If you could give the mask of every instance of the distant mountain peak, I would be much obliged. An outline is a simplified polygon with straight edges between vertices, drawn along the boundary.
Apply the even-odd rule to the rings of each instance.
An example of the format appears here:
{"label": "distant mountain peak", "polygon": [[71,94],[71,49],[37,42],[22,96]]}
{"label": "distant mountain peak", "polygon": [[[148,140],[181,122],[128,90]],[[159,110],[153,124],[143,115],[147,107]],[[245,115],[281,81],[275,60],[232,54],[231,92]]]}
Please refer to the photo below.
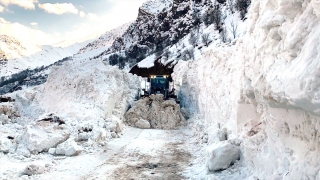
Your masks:
{"label": "distant mountain peak", "polygon": [[[131,24],[133,22],[128,22],[130,23],[123,24],[123,25],[119,27],[109,31],[103,34],[95,40],[89,43],[84,47],[80,49],[77,53],[77,54],[81,54],[87,52],[97,49],[101,48],[103,49],[100,53],[104,51],[109,47],[111,46],[113,42],[116,38],[121,36],[128,28]],[[95,55],[97,55],[96,53]]]}

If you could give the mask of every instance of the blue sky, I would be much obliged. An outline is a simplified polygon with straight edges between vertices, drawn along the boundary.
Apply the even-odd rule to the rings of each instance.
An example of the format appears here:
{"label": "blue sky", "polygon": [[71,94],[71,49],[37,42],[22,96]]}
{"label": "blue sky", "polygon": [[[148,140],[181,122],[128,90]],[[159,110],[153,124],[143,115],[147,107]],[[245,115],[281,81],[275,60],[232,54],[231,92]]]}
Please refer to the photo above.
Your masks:
{"label": "blue sky", "polygon": [[[115,28],[125,23],[133,20],[137,17],[138,9],[146,0],[58,0],[54,1],[50,0],[0,0],[0,17],[9,23],[18,23],[32,30],[37,30],[43,32],[49,36],[72,41],[78,38],[84,38],[92,34],[98,34]],[[3,25],[0,29],[0,34],[4,34],[9,33],[8,36],[13,34]]]}

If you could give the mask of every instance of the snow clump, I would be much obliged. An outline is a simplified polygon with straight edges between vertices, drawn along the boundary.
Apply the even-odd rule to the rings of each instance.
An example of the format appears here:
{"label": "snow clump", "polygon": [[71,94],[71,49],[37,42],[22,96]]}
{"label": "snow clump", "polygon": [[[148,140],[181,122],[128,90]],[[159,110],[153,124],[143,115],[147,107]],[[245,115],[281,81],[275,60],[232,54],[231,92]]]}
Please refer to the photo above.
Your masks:
{"label": "snow clump", "polygon": [[[60,155],[73,156],[77,155],[81,153],[83,149],[81,146],[77,145],[77,143],[72,139],[70,139],[58,145],[56,149],[55,150],[55,154]],[[49,153],[52,154],[52,153],[53,152]],[[52,152],[52,149],[51,150]]]}
{"label": "snow clump", "polygon": [[46,151],[50,148],[54,147],[68,139],[70,135],[70,130],[64,125],[59,125],[55,123],[54,123],[42,121],[32,124],[26,126],[25,131],[25,132],[22,136],[21,141],[18,143],[24,144],[28,149],[30,151],[34,153],[45,151]]}
{"label": "snow clump", "polygon": [[41,174],[45,172],[45,166],[41,164],[31,164],[27,166],[24,171],[24,174],[31,176],[32,175]]}
{"label": "snow clump", "polygon": [[236,147],[226,141],[223,141],[212,145],[208,147],[207,152],[207,167],[209,171],[217,171],[226,169],[231,165],[235,163],[240,158],[239,151]]}

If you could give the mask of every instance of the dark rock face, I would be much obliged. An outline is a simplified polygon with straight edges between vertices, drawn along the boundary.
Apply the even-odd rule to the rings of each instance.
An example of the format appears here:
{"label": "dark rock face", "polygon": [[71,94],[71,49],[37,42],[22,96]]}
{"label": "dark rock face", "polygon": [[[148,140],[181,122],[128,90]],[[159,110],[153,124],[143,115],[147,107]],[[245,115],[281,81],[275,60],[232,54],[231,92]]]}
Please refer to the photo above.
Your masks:
{"label": "dark rock face", "polygon": [[150,54],[161,50],[168,46],[176,43],[200,23],[200,12],[203,8],[207,9],[210,7],[211,1],[191,0],[174,0],[172,5],[169,7],[156,14],[148,12],[142,8],[139,9],[138,17],[134,23],[132,23],[122,37],[117,38],[109,49],[100,55],[100,56],[117,53],[126,56],[125,61],[131,63],[131,66],[140,61]]}
{"label": "dark rock face", "polygon": [[222,4],[226,2],[226,0],[217,0],[218,2]]}
{"label": "dark rock face", "polygon": [[[229,7],[229,6],[226,0],[211,1],[212,0],[172,0],[170,5],[159,12],[160,10],[156,12],[150,12],[156,9],[151,10],[143,6],[139,10],[138,16],[135,22],[130,25],[125,33],[120,37],[115,39],[111,47],[104,52],[93,58],[99,58],[103,56],[106,56],[105,60],[108,60],[111,65],[118,65],[121,69],[127,64],[131,67],[153,53],[157,53],[162,51],[169,46],[175,44],[194,29],[197,29],[202,22],[206,25],[215,24],[217,30],[222,31],[223,22],[222,17],[223,19],[222,7]],[[238,3],[244,1],[247,6],[243,6],[246,10],[251,0],[237,0],[231,2],[236,3],[232,7],[240,11]],[[169,0],[162,0],[168,3]],[[110,62],[110,56],[112,60]]]}
{"label": "dark rock face", "polygon": [[0,96],[0,103],[5,102],[15,102],[15,99],[11,98],[12,97]]}

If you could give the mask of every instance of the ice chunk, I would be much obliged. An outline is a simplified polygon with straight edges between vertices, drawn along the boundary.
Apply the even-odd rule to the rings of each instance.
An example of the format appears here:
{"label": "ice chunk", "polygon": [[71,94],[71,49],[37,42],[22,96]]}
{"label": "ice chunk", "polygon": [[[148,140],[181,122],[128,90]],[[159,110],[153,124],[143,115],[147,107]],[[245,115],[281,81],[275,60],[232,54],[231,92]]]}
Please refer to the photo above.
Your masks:
{"label": "ice chunk", "polygon": [[143,119],[139,119],[135,124],[136,127],[138,128],[145,129],[149,129],[151,127],[149,122],[148,121]]}
{"label": "ice chunk", "polygon": [[60,155],[73,156],[77,155],[81,153],[83,149],[81,146],[77,145],[77,143],[72,139],[70,139],[66,141],[65,142],[58,145],[56,149],[56,154]]}
{"label": "ice chunk", "polygon": [[214,144],[208,147],[207,152],[207,167],[209,171],[217,171],[226,169],[232,164],[236,162],[240,157],[238,149],[236,147],[225,141]]}
{"label": "ice chunk", "polygon": [[31,153],[30,152],[25,146],[26,145],[20,144],[19,144],[17,149],[16,152],[17,154],[25,157],[30,157]]}
{"label": "ice chunk", "polygon": [[50,148],[57,146],[60,143],[66,140],[70,136],[70,132],[68,128],[64,125],[62,125],[58,126],[57,123],[54,123],[42,121],[40,122],[35,123],[37,124],[32,124],[27,126],[24,134],[20,143],[23,143],[32,153],[46,151]]}
{"label": "ice chunk", "polygon": [[0,152],[8,153],[13,146],[13,143],[8,138],[4,138],[4,137],[0,139]]}

